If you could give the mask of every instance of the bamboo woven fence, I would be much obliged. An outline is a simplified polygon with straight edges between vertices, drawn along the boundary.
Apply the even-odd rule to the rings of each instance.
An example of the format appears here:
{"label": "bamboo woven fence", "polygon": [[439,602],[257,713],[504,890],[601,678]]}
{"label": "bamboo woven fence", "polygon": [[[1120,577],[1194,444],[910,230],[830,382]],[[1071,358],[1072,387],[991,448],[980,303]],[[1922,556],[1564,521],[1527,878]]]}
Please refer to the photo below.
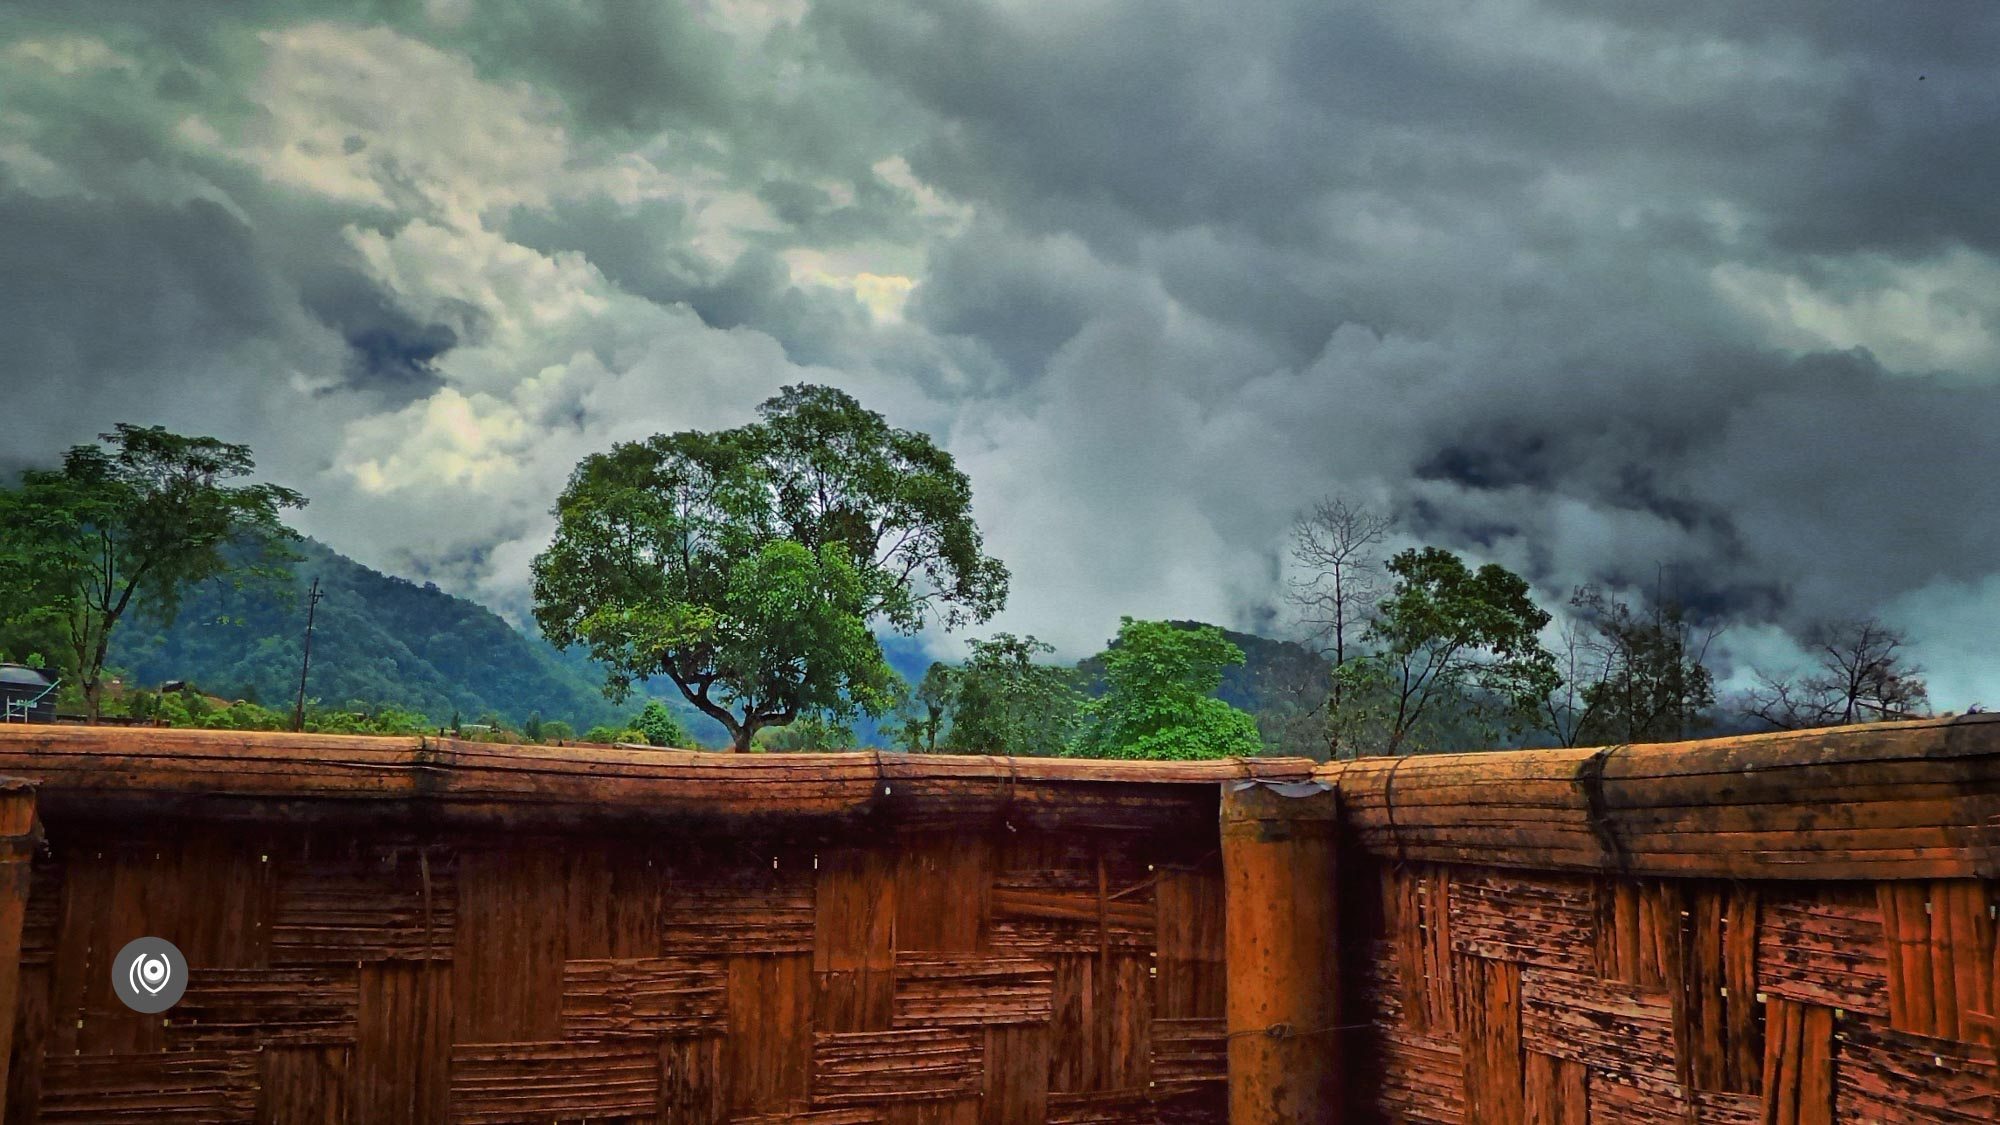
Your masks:
{"label": "bamboo woven fence", "polygon": [[1343,871],[1346,1071],[1357,1079],[1350,1097],[1380,1119],[1401,1122],[1686,1125],[1970,1125],[2000,1121],[1995,922],[2000,870],[2000,721],[1972,718],[1656,746],[1364,762],[1320,770],[1339,790],[1357,861]]}
{"label": "bamboo woven fence", "polygon": [[[0,732],[0,857],[0,1014],[6,1121],[517,1122],[592,1120],[824,1125],[1221,1122],[1989,1122],[1997,1119],[1995,907],[2000,883],[2000,724],[1984,717],[1673,745],[1313,764],[1294,760],[1165,764],[854,754],[748,756],[288,735],[37,727]],[[109,955],[143,933],[171,938],[193,965],[187,997],[164,1017],[130,1013],[109,989]]]}
{"label": "bamboo woven fence", "polygon": [[[1222,879],[1216,829],[1220,782],[1265,774],[1303,777],[1306,765],[1225,762],[1172,766],[859,754],[747,756],[378,739],[42,727],[0,734],[0,775],[32,780],[44,841],[15,824],[27,862],[16,989],[0,999],[13,1024],[5,1120],[21,1122],[532,1122],[590,1120],[826,1124],[1222,1120],[1225,1091]],[[174,940],[192,966],[187,996],[163,1017],[129,1012],[111,994],[109,959],[127,940],[149,934]]]}

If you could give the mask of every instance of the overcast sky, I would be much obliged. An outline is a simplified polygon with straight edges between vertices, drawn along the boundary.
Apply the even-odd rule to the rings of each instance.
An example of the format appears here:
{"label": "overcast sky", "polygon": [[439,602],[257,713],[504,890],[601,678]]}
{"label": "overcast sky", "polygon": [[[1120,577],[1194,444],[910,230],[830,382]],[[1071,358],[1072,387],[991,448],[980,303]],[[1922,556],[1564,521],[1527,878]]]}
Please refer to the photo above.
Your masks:
{"label": "overcast sky", "polygon": [[471,596],[518,617],[553,499],[579,456],[655,432],[736,425],[782,384],[827,381],[946,446],[973,479],[979,521],[1015,579],[1001,627],[1038,634],[1073,658],[1097,649],[1123,615],[1191,617],[1282,633],[1286,527],[1297,510],[1336,490],[1401,513],[1405,535],[1515,567],[1554,605],[1579,582],[1648,583],[1663,564],[1696,605],[1736,617],[1723,653],[1734,669],[1788,658],[1787,636],[1815,617],[1875,612],[1911,630],[1940,706],[2000,696],[2000,4],[1711,0],[1399,0],[1392,2],[717,0],[691,6],[553,2],[12,2],[0,10],[0,468],[46,459],[121,420],[248,441],[270,476],[313,497],[300,527],[368,564]]}

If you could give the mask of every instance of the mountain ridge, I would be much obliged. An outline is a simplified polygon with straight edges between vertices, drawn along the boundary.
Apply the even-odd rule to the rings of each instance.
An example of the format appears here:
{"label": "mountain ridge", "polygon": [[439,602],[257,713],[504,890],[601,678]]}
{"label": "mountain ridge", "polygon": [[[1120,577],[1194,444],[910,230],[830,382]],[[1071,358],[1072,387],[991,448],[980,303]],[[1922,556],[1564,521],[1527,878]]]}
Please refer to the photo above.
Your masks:
{"label": "mountain ridge", "polygon": [[[166,628],[135,614],[115,632],[108,665],[127,673],[135,687],[154,689],[167,680],[187,681],[214,695],[288,710],[298,688],[309,584],[317,577],[324,595],[316,613],[308,697],[327,707],[387,705],[422,713],[439,726],[496,717],[517,728],[532,716],[569,723],[578,733],[597,725],[620,726],[651,698],[666,703],[696,740],[711,747],[728,743],[721,724],[694,709],[670,683],[637,683],[625,704],[614,704],[602,694],[603,672],[582,648],[563,651],[467,598],[375,570],[316,540],[299,543],[290,576],[265,583],[214,581],[187,590],[175,622]],[[1285,700],[1326,679],[1324,658],[1294,643],[1224,629],[1246,654],[1247,664],[1226,670],[1217,697],[1262,717],[1287,708]],[[888,635],[879,638],[892,668],[914,684],[933,661],[920,638]],[[886,720],[860,717],[853,724],[857,745],[886,745]],[[1077,664],[1088,688],[1101,678],[1101,660],[1094,656]]]}

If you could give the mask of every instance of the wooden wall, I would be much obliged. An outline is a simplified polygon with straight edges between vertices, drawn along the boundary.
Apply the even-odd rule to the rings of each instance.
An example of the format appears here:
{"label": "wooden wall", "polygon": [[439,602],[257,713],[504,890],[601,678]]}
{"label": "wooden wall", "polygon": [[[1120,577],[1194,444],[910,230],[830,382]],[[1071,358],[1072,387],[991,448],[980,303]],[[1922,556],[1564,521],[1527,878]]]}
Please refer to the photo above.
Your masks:
{"label": "wooden wall", "polygon": [[[1339,1021],[1248,1014],[1238,1034],[1339,1053],[1344,1121],[1565,1125],[1967,1125],[2000,1120],[2000,716],[1692,743],[1349,762],[1088,763],[889,755],[700,755],[165,732],[1,733],[0,811],[38,801],[48,840],[29,866],[7,1103],[8,1121],[537,1122],[584,1119],[777,1125],[1222,1122],[1227,1112],[1229,981],[1310,977],[1262,922],[1228,944],[1218,807],[1247,780],[1318,781],[1333,792],[1336,874],[1304,878],[1336,904]],[[174,939],[195,966],[187,998],[164,1018],[135,1016],[112,998],[106,957],[142,933]],[[0,817],[15,863],[34,837],[23,819]]]}
{"label": "wooden wall", "polygon": [[1539,1125],[1970,1125],[2000,1121],[2000,957],[1995,920],[2000,904],[2000,722],[1976,718],[1666,746],[1380,761],[1321,768],[1340,789],[1358,861],[1342,871],[1345,1058],[1359,1088],[1353,1120],[1434,1123],[1530,1122]]}
{"label": "wooden wall", "polygon": [[[7,1119],[11,1122],[538,1122],[562,1120],[929,1125],[1223,1120],[1223,919],[1216,837],[1193,832],[885,829],[826,835],[534,835],[444,831],[424,836],[250,825],[55,822],[31,870]],[[146,933],[175,941],[193,966],[186,998],[162,1017],[133,1014],[111,994],[107,957]]]}
{"label": "wooden wall", "polygon": [[1996,1071],[1994,915],[2000,884],[1989,880],[1823,882],[1617,879],[1430,864],[1381,865],[1360,878],[1375,899],[1355,921],[1349,984],[1351,1073],[1373,1076],[1370,1120],[1475,1124],[1485,1122],[1830,1125],[1835,1122],[1964,1125],[2000,1121],[2000,1071]]}

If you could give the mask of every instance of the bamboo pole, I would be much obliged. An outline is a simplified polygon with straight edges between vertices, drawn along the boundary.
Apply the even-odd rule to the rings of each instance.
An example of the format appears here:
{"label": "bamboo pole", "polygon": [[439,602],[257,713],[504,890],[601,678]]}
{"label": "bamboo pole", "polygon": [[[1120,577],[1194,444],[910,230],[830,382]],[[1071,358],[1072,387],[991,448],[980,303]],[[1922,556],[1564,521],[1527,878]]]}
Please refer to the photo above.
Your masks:
{"label": "bamboo pole", "polygon": [[7,1117],[7,1094],[13,1035],[18,1015],[21,943],[34,851],[39,838],[34,789],[27,783],[12,779],[0,780],[0,1118]]}
{"label": "bamboo pole", "polygon": [[1359,760],[1322,765],[1314,776],[1340,790],[1347,826],[1364,851],[1394,861],[1613,873],[1625,876],[1847,880],[1991,879],[2000,876],[2000,715],[1979,715],[1666,744]]}
{"label": "bamboo pole", "polygon": [[209,820],[396,824],[418,819],[469,827],[605,828],[622,824],[727,827],[772,820],[850,822],[882,820],[933,827],[987,826],[1208,829],[1214,825],[1217,783],[1242,778],[1307,779],[1313,764],[1303,759],[1225,759],[1194,762],[1095,761],[860,752],[738,755],[627,747],[506,745],[442,739],[126,728],[37,727],[0,731],[0,774],[36,782],[43,819],[178,816]]}
{"label": "bamboo pole", "polygon": [[1293,1125],[1298,1122],[1338,1123],[1342,1118],[1337,988],[1335,828],[1337,824],[1336,793],[1304,785],[1299,795],[1286,794],[1291,787],[1236,783],[1224,785],[1221,828],[1226,910],[1228,1067],[1231,1125]]}

